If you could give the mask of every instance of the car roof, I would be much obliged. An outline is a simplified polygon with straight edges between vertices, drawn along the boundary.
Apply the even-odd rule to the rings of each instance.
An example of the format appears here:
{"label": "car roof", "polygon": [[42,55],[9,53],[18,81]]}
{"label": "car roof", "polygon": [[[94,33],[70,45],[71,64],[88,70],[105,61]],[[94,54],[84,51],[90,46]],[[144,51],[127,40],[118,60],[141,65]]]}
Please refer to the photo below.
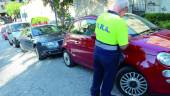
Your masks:
{"label": "car roof", "polygon": [[6,24],[8,25],[19,24],[27,23],[32,24],[28,22],[14,22],[12,23]]}
{"label": "car roof", "polygon": [[[78,17],[80,18],[75,18],[74,21],[76,21],[84,19],[97,19],[98,16],[94,15],[88,15],[90,16]],[[137,16],[134,14],[130,13],[126,13],[125,16]]]}
{"label": "car roof", "polygon": [[32,27],[33,28],[41,27],[46,26],[52,25],[53,26],[57,26],[54,24],[42,24],[44,25],[40,25]]}
{"label": "car roof", "polygon": [[90,16],[78,17],[80,18],[75,18],[74,21],[76,21],[84,19],[97,19],[98,16],[94,15],[88,15]]}

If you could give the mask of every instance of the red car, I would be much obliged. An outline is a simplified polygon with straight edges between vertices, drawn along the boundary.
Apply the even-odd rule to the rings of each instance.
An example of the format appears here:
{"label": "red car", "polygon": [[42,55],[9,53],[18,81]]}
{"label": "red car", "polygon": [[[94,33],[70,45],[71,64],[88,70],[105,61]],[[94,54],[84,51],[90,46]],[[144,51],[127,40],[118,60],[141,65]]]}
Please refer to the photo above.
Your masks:
{"label": "red car", "polygon": [[8,40],[8,34],[6,28],[6,26],[4,24],[1,29],[2,38],[6,40]]}
{"label": "red car", "polygon": [[[157,26],[146,20],[141,17],[131,14],[126,14],[126,16],[124,17],[128,24],[129,28],[129,36],[131,37],[129,41],[129,45],[127,49],[123,52],[125,56],[125,60],[120,63],[119,67],[119,71],[117,75],[116,82],[117,87],[121,93],[125,96],[149,96],[145,94],[165,94],[169,96],[170,96],[170,30],[157,28]],[[64,49],[63,58],[65,63],[68,67],[72,67],[76,64],[80,64],[89,68],[93,68],[93,54],[95,43],[95,33],[94,35],[95,28],[96,16],[87,16],[75,20],[71,25],[65,37],[63,45],[63,51]]]}

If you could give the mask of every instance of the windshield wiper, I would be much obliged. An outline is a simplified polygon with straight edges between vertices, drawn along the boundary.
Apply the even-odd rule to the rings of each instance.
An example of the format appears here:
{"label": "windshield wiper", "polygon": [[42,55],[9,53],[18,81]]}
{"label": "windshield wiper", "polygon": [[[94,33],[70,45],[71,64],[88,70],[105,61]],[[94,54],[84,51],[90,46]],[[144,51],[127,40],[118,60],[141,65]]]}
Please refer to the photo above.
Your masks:
{"label": "windshield wiper", "polygon": [[161,28],[157,27],[152,27],[138,34],[143,34],[147,32],[149,33],[153,33],[153,32],[161,30]]}

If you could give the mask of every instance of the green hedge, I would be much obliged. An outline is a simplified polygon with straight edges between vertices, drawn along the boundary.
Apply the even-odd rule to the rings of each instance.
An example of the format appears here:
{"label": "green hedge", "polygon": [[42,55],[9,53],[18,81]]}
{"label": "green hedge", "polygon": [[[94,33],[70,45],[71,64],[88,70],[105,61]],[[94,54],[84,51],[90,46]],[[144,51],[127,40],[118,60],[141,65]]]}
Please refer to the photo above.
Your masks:
{"label": "green hedge", "polygon": [[46,22],[48,22],[50,20],[46,17],[34,17],[36,18],[32,18],[31,23],[34,24],[38,24]]}
{"label": "green hedge", "polygon": [[170,29],[170,13],[148,13],[144,15],[144,19],[145,18],[155,24],[161,27],[162,28]]}
{"label": "green hedge", "polygon": [[163,28],[170,29],[170,21],[160,21],[159,24],[160,27]]}

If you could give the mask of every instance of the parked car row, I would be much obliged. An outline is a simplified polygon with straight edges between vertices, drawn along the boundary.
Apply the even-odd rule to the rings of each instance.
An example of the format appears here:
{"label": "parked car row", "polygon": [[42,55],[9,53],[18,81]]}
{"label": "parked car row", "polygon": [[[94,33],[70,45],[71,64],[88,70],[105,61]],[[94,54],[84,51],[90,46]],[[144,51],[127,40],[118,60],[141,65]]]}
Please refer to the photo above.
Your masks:
{"label": "parked car row", "polygon": [[[148,94],[163,94],[170,95],[170,36],[170,30],[162,29],[148,21],[136,15],[132,14],[127,14],[123,17],[127,22],[129,29],[129,44],[127,49],[123,52],[125,59],[120,63],[116,80],[117,87],[121,93],[125,96],[148,96]],[[93,55],[95,43],[95,29],[97,16],[86,16],[74,20],[71,24],[68,30],[65,35],[57,26],[48,24],[40,26],[25,28],[20,32],[19,38],[15,37],[18,41],[20,48],[24,51],[35,51],[39,60],[41,60],[50,55],[63,53],[63,59],[66,66],[71,67],[76,66],[74,65],[79,64],[91,69],[93,69]],[[15,39],[11,39],[11,43],[13,44]]]}
{"label": "parked car row", "polygon": [[63,39],[64,35],[62,34],[61,30],[56,27],[58,26],[52,25],[40,25],[42,26],[33,27],[31,32],[27,31],[22,34],[21,33],[20,42],[20,46],[23,51],[28,51],[30,50],[35,51],[37,56],[39,60],[45,59],[46,57],[50,55],[61,54],[62,52],[62,47]]}
{"label": "parked car row", "polygon": [[11,23],[3,26],[3,27],[1,31],[2,35],[5,40],[8,40],[9,44],[14,46],[15,47],[20,47],[23,52],[30,51],[35,51],[36,54],[38,59],[41,60],[46,58],[47,56],[55,54],[61,54],[62,52],[62,44],[64,35],[63,35],[61,31],[57,26],[50,24],[41,25],[33,27],[30,23],[26,22],[18,22],[16,23]]}

